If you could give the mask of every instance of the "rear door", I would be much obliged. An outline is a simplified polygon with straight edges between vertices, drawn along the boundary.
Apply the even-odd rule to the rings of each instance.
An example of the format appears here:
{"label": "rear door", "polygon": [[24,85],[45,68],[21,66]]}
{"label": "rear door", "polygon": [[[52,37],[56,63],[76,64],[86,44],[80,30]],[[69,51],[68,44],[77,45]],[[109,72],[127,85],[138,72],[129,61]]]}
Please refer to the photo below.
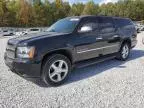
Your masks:
{"label": "rear door", "polygon": [[100,35],[102,38],[103,43],[102,45],[103,51],[103,55],[110,54],[114,53],[119,51],[120,43],[120,36],[118,32],[118,30],[114,23],[113,18],[109,17],[102,17],[101,16],[99,25],[100,29]]}

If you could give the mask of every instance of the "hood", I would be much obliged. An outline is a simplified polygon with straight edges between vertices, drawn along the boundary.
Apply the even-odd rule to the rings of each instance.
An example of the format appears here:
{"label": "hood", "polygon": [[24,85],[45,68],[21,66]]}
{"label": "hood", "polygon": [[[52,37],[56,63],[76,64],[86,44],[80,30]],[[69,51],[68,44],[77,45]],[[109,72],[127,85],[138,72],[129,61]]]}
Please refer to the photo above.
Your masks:
{"label": "hood", "polygon": [[31,40],[39,39],[49,37],[58,36],[67,34],[68,33],[63,33],[49,32],[41,32],[39,33],[31,34],[15,37],[17,38],[13,38],[8,41],[9,44],[11,44],[15,45],[19,43],[20,42]]}

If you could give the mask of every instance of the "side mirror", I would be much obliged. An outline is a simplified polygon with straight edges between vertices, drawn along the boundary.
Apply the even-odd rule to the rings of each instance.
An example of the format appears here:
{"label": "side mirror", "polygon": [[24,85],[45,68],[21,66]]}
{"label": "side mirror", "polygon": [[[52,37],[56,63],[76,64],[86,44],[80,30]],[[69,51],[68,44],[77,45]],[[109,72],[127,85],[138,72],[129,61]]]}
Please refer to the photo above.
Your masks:
{"label": "side mirror", "polygon": [[92,31],[92,27],[88,26],[85,26],[81,27],[81,29],[77,32],[82,33],[87,33]]}

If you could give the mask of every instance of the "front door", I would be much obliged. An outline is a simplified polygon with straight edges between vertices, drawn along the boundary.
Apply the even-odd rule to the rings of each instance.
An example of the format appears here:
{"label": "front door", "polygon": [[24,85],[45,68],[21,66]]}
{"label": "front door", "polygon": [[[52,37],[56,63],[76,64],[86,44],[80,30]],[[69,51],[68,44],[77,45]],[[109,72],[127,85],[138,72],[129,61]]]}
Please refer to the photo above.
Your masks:
{"label": "front door", "polygon": [[[76,38],[75,41],[75,53],[77,61],[84,60],[92,58],[97,57],[102,53],[102,49],[100,49],[100,47],[102,43],[101,37],[99,35],[99,31],[98,20],[96,17],[94,18],[83,19],[83,20],[79,27],[78,28],[78,33]],[[92,28],[92,30],[88,32],[79,32],[79,31],[84,28]]]}

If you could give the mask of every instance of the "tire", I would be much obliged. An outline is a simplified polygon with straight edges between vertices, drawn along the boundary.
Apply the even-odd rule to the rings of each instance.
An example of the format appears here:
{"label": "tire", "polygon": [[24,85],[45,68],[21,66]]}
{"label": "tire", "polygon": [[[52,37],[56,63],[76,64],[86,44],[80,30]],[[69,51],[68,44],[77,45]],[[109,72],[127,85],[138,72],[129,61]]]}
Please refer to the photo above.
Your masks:
{"label": "tire", "polygon": [[45,84],[53,86],[58,86],[64,83],[68,77],[71,71],[71,63],[69,59],[65,56],[60,54],[56,54],[54,55],[53,55],[47,58],[44,63],[42,67],[42,79],[45,83]]}
{"label": "tire", "polygon": [[130,45],[127,43],[123,43],[121,47],[119,52],[118,53],[117,57],[115,57],[119,60],[125,61],[129,58],[130,50]]}

